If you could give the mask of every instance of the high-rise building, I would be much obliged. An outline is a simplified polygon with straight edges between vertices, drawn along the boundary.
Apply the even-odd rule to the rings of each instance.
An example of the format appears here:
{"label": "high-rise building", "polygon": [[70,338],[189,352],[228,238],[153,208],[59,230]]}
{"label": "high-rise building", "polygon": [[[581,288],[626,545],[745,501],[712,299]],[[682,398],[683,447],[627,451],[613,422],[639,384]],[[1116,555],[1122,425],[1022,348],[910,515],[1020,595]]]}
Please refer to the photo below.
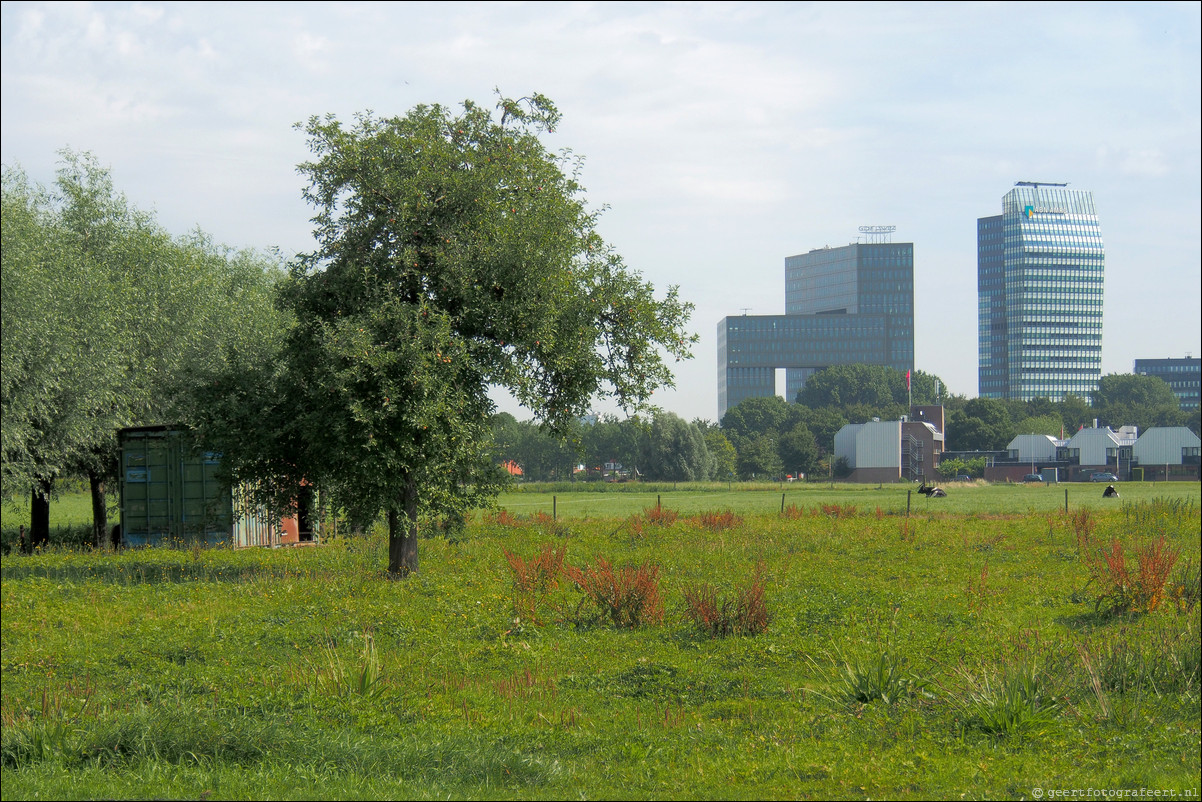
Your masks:
{"label": "high-rise building", "polygon": [[1140,375],[1156,376],[1168,383],[1178,399],[1179,407],[1184,410],[1198,409],[1202,400],[1202,358],[1138,359],[1134,360],[1134,373]]}
{"label": "high-rise building", "polygon": [[1020,182],[1002,198],[1002,215],[978,219],[979,396],[983,397],[1028,400],[1042,396],[1057,401],[1070,394],[1088,398],[1101,377],[1104,253],[1092,192],[1066,189],[1064,184]]}
{"label": "high-rise building", "polygon": [[745,398],[773,396],[776,392],[776,370],[784,368],[787,397],[792,402],[810,375],[826,366],[858,363],[889,366],[903,372],[914,369],[913,243],[871,242],[816,250],[786,258],[786,315],[726,316],[718,325],[718,419]]}

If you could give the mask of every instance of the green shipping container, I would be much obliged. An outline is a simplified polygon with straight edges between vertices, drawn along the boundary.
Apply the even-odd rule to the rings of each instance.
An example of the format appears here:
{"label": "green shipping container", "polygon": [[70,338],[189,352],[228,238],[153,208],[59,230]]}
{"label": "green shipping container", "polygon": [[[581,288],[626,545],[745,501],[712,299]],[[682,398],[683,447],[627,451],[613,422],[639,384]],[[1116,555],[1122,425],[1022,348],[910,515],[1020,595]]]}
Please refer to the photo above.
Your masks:
{"label": "green shipping container", "polygon": [[122,542],[129,546],[200,542],[214,544],[231,541],[233,515],[231,489],[216,479],[221,455],[200,451],[189,432],[183,429],[158,426],[122,429],[119,433],[120,494]]}

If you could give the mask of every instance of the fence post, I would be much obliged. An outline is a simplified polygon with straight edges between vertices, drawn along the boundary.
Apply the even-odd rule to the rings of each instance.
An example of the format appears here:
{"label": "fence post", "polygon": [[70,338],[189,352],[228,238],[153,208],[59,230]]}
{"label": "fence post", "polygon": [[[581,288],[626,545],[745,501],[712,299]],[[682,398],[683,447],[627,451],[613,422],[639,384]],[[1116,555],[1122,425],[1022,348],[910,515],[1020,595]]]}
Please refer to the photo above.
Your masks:
{"label": "fence post", "polygon": [[911,498],[912,490],[907,490],[907,499],[906,518],[910,517],[911,502]]}
{"label": "fence post", "polygon": [[553,494],[553,520],[557,520],[557,496]]}
{"label": "fence post", "polygon": [[1069,510],[1068,507],[1068,489],[1066,486],[1065,491],[1065,514],[1067,515]]}
{"label": "fence post", "polygon": [[785,510],[785,493],[782,493],[781,506],[781,513],[783,516],[783,514]]}

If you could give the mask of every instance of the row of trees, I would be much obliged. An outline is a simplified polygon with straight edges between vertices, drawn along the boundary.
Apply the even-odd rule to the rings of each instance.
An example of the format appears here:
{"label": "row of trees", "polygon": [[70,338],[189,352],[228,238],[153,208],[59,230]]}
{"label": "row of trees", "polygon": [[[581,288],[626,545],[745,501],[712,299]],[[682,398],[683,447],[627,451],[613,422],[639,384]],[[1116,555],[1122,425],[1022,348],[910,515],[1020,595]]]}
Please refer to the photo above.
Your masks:
{"label": "row of trees", "polygon": [[592,422],[574,421],[560,437],[531,421],[519,421],[510,413],[500,413],[493,418],[493,438],[497,460],[518,465],[525,480],[560,481],[581,478],[640,478],[659,481],[701,481],[730,478],[735,468],[735,452],[717,426],[695,421],[690,423],[669,412],[660,411],[648,416],[623,419],[608,415]]}
{"label": "row of trees", "polygon": [[234,354],[267,347],[288,324],[272,303],[272,287],[281,275],[279,261],[270,255],[221,249],[200,231],[181,237],[170,236],[150,215],[131,206],[91,155],[64,151],[54,187],[35,186],[16,166],[3,172],[2,225],[0,383],[3,496],[8,499],[27,495],[32,501],[31,546],[45,541],[48,535],[48,502],[56,481],[67,476],[87,477],[92,491],[95,540],[100,544],[107,528],[104,486],[116,471],[116,431],[122,427],[193,419],[196,385],[223,371]]}

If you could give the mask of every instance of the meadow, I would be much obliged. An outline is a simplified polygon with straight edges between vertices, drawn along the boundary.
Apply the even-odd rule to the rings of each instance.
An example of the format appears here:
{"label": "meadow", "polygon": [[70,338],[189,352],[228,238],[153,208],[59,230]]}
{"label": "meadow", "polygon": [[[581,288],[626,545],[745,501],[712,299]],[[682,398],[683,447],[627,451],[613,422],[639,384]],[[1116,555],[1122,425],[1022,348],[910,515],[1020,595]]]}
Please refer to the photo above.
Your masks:
{"label": "meadow", "polygon": [[[329,537],[318,547],[266,550],[167,548],[105,553],[66,547],[2,557],[2,798],[806,798],[1051,798],[1054,791],[1165,792],[1197,798],[1201,770],[1199,576],[1200,503],[1198,483],[1123,484],[1121,499],[1103,499],[1097,486],[948,485],[948,499],[906,498],[906,486],[630,486],[520,488],[458,533],[420,541],[421,572],[401,582],[387,579],[385,536]],[[71,498],[55,506],[56,523],[80,525]],[[4,508],[6,537],[21,511]]]}

